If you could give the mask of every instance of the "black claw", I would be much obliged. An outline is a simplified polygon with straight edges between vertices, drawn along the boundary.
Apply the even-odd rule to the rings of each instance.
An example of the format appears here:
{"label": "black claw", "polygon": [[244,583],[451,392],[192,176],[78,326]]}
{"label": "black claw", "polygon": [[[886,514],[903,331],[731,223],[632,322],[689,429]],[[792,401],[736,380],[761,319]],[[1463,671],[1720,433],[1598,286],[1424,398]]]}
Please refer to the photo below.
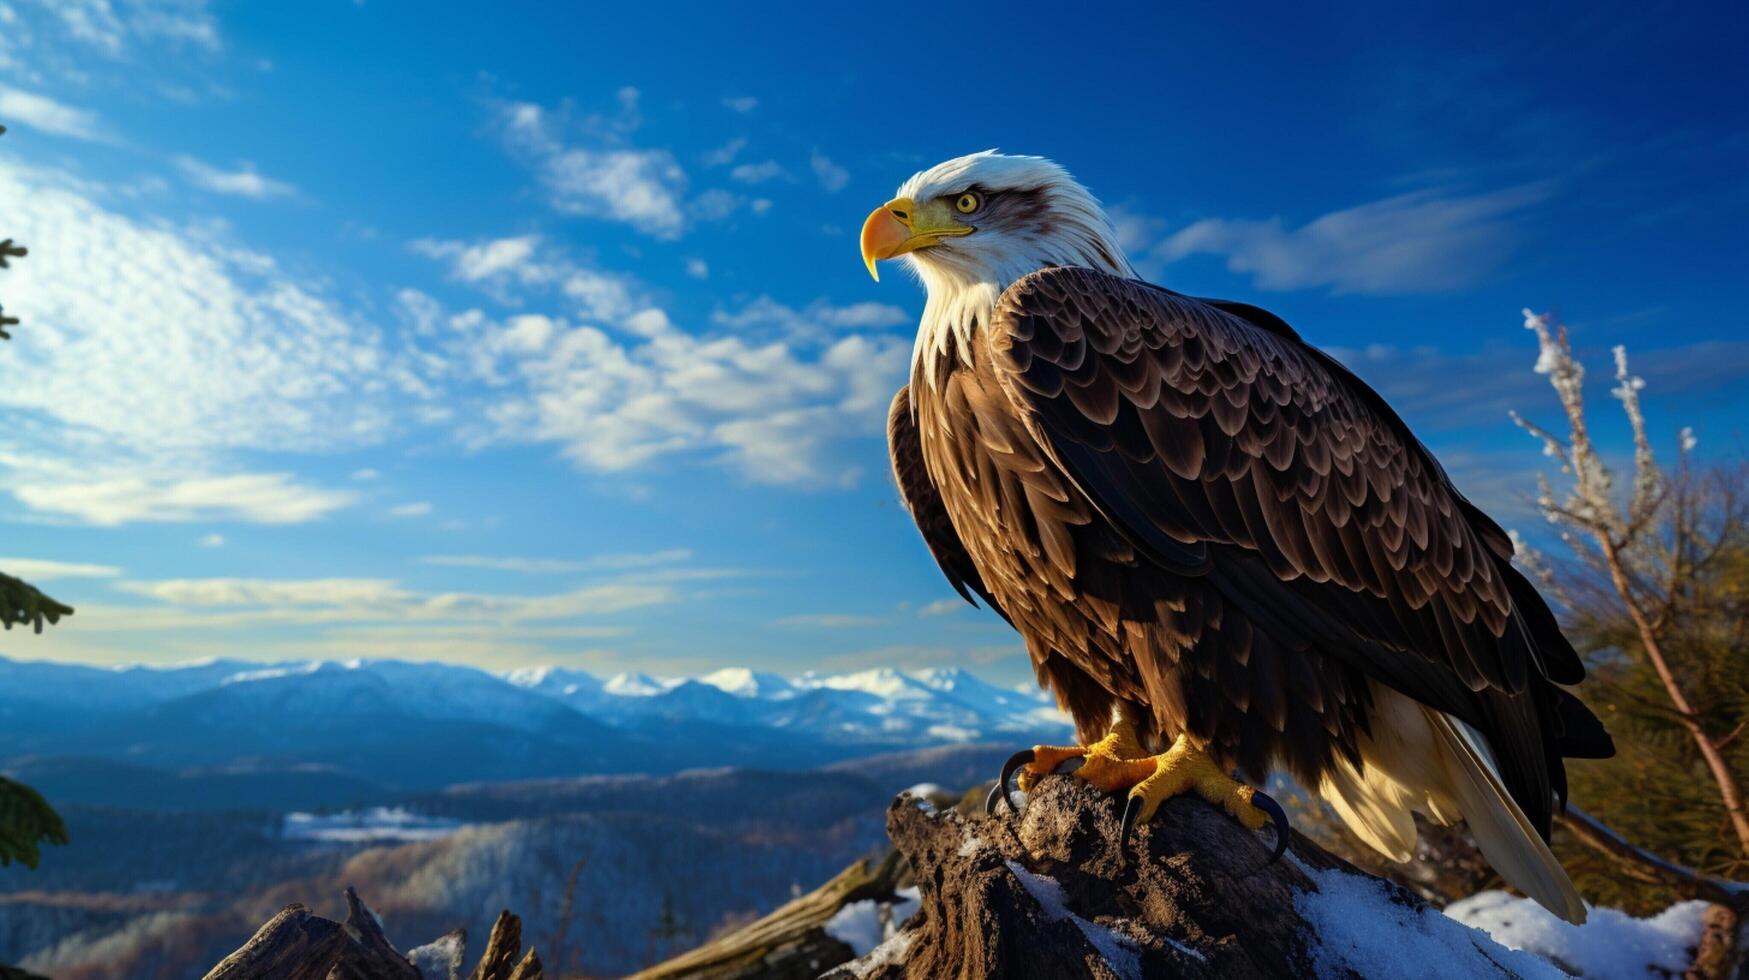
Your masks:
{"label": "black claw", "polygon": [[1289,820],[1283,808],[1271,797],[1260,791],[1254,791],[1251,804],[1269,815],[1272,819],[1277,839],[1271,856],[1265,863],[1266,867],[1280,859],[1285,852],[1291,839],[1291,828]]}
{"label": "black claw", "polygon": [[[1250,803],[1271,817],[1276,838],[1272,853],[1264,863],[1264,868],[1280,859],[1285,852],[1291,840],[1291,825],[1283,808],[1271,797],[1260,791],[1255,791]],[[1121,822],[1119,842],[1119,855],[1128,855],[1130,835],[1145,801],[1140,796],[1131,796],[1127,800]]]}
{"label": "black claw", "polygon": [[1024,749],[1013,754],[1003,765],[997,782],[986,801],[986,815],[994,815],[998,801],[1007,802],[1010,808],[1018,811],[1013,802],[1011,795],[1011,780],[1018,769],[1034,760],[1036,752],[1032,749]]}
{"label": "black claw", "polygon": [[1119,856],[1127,856],[1129,840],[1132,830],[1144,802],[1143,798],[1138,796],[1129,796],[1127,800],[1121,822],[1119,844]]}

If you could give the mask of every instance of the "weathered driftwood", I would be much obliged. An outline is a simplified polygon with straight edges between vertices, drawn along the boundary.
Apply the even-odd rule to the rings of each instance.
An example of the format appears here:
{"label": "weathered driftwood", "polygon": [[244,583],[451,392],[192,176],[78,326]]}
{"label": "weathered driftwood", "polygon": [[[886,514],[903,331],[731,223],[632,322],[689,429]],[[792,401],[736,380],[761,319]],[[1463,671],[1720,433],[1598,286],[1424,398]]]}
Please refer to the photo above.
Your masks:
{"label": "weathered driftwood", "polygon": [[825,971],[854,958],[855,950],[825,932],[823,927],[845,904],[870,899],[891,899],[904,871],[900,855],[894,851],[878,864],[865,860],[856,862],[817,889],[795,899],[757,921],[670,960],[636,974],[627,980],[800,980],[811,980]]}
{"label": "weathered driftwood", "polygon": [[[348,912],[344,924],[315,914],[302,904],[288,905],[265,924],[246,943],[208,972],[204,980],[460,980],[460,970],[465,958],[465,932],[459,929],[409,954],[402,954],[389,942],[376,917],[349,886],[345,891]],[[533,948],[522,951],[520,919],[504,910],[495,922],[484,953],[468,980],[544,980],[541,963]]]}

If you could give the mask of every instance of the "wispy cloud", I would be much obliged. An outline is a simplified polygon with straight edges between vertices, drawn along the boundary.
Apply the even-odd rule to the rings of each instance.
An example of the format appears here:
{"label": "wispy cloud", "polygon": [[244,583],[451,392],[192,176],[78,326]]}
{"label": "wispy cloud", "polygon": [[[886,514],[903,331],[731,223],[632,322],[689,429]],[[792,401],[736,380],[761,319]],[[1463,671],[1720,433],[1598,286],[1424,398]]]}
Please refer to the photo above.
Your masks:
{"label": "wispy cloud", "polygon": [[884,617],[850,614],[802,614],[782,617],[773,621],[774,626],[793,628],[850,629],[879,625],[884,621]]}
{"label": "wispy cloud", "polygon": [[702,162],[708,167],[717,167],[729,165],[749,143],[748,137],[734,137],[721,146],[706,152],[702,158]]}
{"label": "wispy cloud", "polygon": [[757,98],[748,95],[726,96],[722,101],[723,105],[732,111],[745,114],[751,112],[757,108],[759,103]]}
{"label": "wispy cloud", "polygon": [[410,243],[410,248],[418,254],[448,262],[452,277],[465,282],[477,282],[511,274],[526,276],[540,239],[536,234],[495,239],[471,243],[423,238]]}
{"label": "wispy cloud", "polygon": [[68,36],[112,57],[121,57],[131,44],[141,41],[168,41],[212,49],[220,45],[217,26],[204,0],[171,0],[160,2],[113,4],[108,0],[37,0],[41,5],[57,15]]}
{"label": "wispy cloud", "polygon": [[122,570],[117,566],[101,564],[92,564],[17,557],[0,557],[0,571],[34,581],[45,581],[70,578],[108,578],[120,575]]}
{"label": "wispy cloud", "polygon": [[666,549],[654,552],[600,555],[584,559],[560,559],[525,557],[470,555],[434,555],[420,557],[419,562],[429,565],[493,570],[532,574],[555,574],[610,569],[626,570],[671,565],[687,561],[692,557],[691,549]]}
{"label": "wispy cloud", "polygon": [[735,166],[730,172],[731,179],[748,184],[758,184],[779,179],[789,179],[789,174],[781,164],[774,160],[767,160],[757,163],[747,163]]}
{"label": "wispy cloud", "polygon": [[821,300],[799,310],[762,294],[733,311],[718,309],[711,316],[712,324],[736,330],[796,339],[817,338],[831,333],[901,326],[913,322],[914,317],[902,308],[889,304],[867,301],[846,305],[837,305]]}
{"label": "wispy cloud", "polygon": [[392,506],[386,512],[389,517],[399,519],[426,516],[433,512],[433,505],[426,501],[415,501]]}
{"label": "wispy cloud", "polygon": [[0,124],[16,122],[46,133],[91,141],[105,141],[111,138],[98,116],[93,112],[62,103],[48,97],[6,86],[0,84]]}
{"label": "wispy cloud", "polygon": [[917,616],[927,618],[948,615],[971,608],[963,599],[953,598],[951,599],[941,599],[932,601],[918,608]]}
{"label": "wispy cloud", "polygon": [[[1282,219],[1204,219],[1181,229],[1146,250],[1143,262],[1169,263],[1201,252],[1225,257],[1229,270],[1250,275],[1259,288],[1273,290],[1328,288],[1339,293],[1390,294],[1438,291],[1469,285],[1496,268],[1511,254],[1516,243],[1513,220],[1551,195],[1553,186],[1545,182],[1471,194],[1434,189],[1416,191],[1325,214],[1295,228]],[[1128,236],[1134,242],[1140,224],[1132,220]]]}
{"label": "wispy cloud", "polygon": [[268,178],[257,172],[252,163],[242,162],[237,169],[227,170],[210,165],[189,156],[183,155],[175,158],[176,165],[187,181],[194,186],[212,193],[261,200],[291,196],[297,191],[290,183]]}
{"label": "wispy cloud", "polygon": [[585,134],[586,144],[570,144],[562,138],[562,122],[538,104],[519,102],[503,105],[499,111],[500,123],[511,148],[533,160],[552,207],[562,213],[594,217],[625,223],[658,238],[675,238],[682,232],[685,221],[684,196],[687,180],[684,171],[666,149],[641,149],[623,144],[623,138],[597,131]]}
{"label": "wispy cloud", "polygon": [[6,301],[54,330],[23,334],[9,346],[7,383],[0,386],[0,402],[18,420],[0,439],[0,485],[37,511],[105,524],[139,520],[185,521],[226,518],[277,523],[313,519],[351,503],[351,494],[324,489],[291,474],[254,472],[231,459],[237,452],[324,449],[372,443],[390,429],[396,390],[406,379],[377,331],[261,255],[240,248],[209,229],[189,230],[121,215],[103,204],[102,190],[0,160],[0,210],[7,214],[8,232],[32,244],[31,259],[8,274]]}
{"label": "wispy cloud", "polygon": [[390,621],[464,622],[469,621],[552,621],[604,615],[673,602],[680,597],[671,584],[644,582],[602,582],[551,594],[518,595],[466,592],[423,593],[407,588],[390,579],[323,579],[200,578],[196,579],[129,580],[116,583],[120,591],[159,601],[169,608],[135,608],[141,628],[233,627],[258,623],[293,622],[316,623]]}
{"label": "wispy cloud", "polygon": [[[1382,394],[1414,428],[1451,429],[1482,425],[1506,425],[1506,411],[1534,412],[1540,406],[1553,404],[1546,379],[1530,370],[1536,358],[1535,348],[1498,344],[1467,352],[1452,352],[1431,348],[1376,344],[1361,348],[1332,347],[1327,350]],[[1637,348],[1632,351],[1635,373],[1645,378],[1652,390],[1667,395],[1726,390],[1749,381],[1749,341],[1721,340],[1658,348]],[[1579,344],[1581,359],[1607,364],[1608,351]],[[1609,373],[1599,369],[1586,379],[1599,395],[1612,383]]]}
{"label": "wispy cloud", "polygon": [[619,474],[675,458],[702,459],[727,466],[762,484],[841,485],[855,480],[860,469],[839,461],[834,448],[848,438],[878,432],[880,417],[907,359],[908,341],[876,329],[909,320],[901,309],[872,303],[841,307],[818,303],[800,312],[767,299],[712,317],[724,333],[696,334],[681,328],[631,280],[579,267],[563,256],[538,250],[524,265],[549,270],[539,275],[501,272],[524,285],[517,304],[558,301],[570,307],[562,314],[522,313],[499,319],[474,308],[452,313],[431,296],[407,290],[400,297],[430,373],[449,382],[478,381],[487,393],[476,405],[449,388],[432,390],[446,392],[443,411],[458,411],[463,439],[473,445],[513,442],[553,443],[582,468]]}
{"label": "wispy cloud", "polygon": [[810,167],[823,188],[829,192],[836,192],[846,186],[850,178],[849,172],[816,149],[810,155]]}
{"label": "wispy cloud", "polygon": [[33,466],[30,461],[0,454],[0,466],[11,465],[6,486],[20,502],[37,512],[101,526],[141,522],[181,523],[220,520],[234,520],[265,524],[292,524],[316,520],[355,502],[355,495],[306,483],[287,473],[244,473],[188,478],[132,473],[103,477],[62,465]]}

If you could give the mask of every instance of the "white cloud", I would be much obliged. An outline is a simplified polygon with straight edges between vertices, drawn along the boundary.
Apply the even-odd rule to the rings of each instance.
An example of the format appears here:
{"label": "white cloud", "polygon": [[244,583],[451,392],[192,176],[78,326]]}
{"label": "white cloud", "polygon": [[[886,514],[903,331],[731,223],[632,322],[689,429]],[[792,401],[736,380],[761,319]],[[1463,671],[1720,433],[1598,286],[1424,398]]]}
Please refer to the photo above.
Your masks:
{"label": "white cloud", "polygon": [[[564,254],[544,245],[480,285],[492,289],[513,280],[522,287],[511,300],[525,309],[543,297],[566,304],[562,314],[521,313],[498,319],[476,308],[451,313],[432,296],[405,289],[399,299],[422,348],[416,355],[433,385],[424,397],[436,424],[456,424],[462,442],[473,447],[507,443],[554,443],[582,469],[619,473],[677,458],[701,459],[730,467],[755,482],[838,486],[857,479],[857,468],[839,461],[836,449],[845,439],[879,432],[884,408],[907,363],[910,340],[878,331],[913,320],[901,308],[875,303],[835,306],[820,300],[799,311],[766,297],[712,316],[711,325],[729,332],[702,336],[680,329],[632,279],[578,266]],[[423,250],[454,260],[476,246],[431,242]]]}
{"label": "white cloud", "polygon": [[272,450],[338,447],[372,440],[385,430],[390,359],[377,331],[278,269],[270,258],[244,251],[203,233],[136,221],[106,208],[91,191],[0,160],[0,212],[7,214],[8,232],[31,245],[31,256],[8,274],[7,307],[29,312],[34,327],[9,345],[6,383],[0,386],[0,404],[56,423],[75,442],[132,450],[177,451],[241,448]]}
{"label": "white cloud", "polygon": [[915,322],[915,318],[900,307],[871,300],[838,307],[820,299],[801,310],[797,310],[762,294],[733,312],[722,310],[714,311],[710,320],[715,325],[762,336],[776,336],[788,338],[816,338],[839,332],[904,326]]}
{"label": "white cloud", "polygon": [[226,540],[222,534],[214,533],[210,533],[199,538],[197,542],[199,546],[206,548],[216,548],[224,546]]}
{"label": "white cloud", "polygon": [[120,57],[132,42],[160,40],[214,49],[220,45],[216,24],[204,0],[170,0],[116,5],[107,0],[47,0],[41,4],[58,14],[69,35],[113,57]]}
{"label": "white cloud", "polygon": [[98,564],[76,563],[52,560],[15,557],[0,557],[0,571],[31,581],[45,581],[69,578],[103,578],[119,576],[121,569],[117,566]]}
{"label": "white cloud", "polygon": [[697,219],[703,221],[719,221],[731,215],[743,204],[743,196],[718,188],[713,188],[703,192],[693,199],[688,206],[689,212]]}
{"label": "white cloud", "polygon": [[748,113],[756,109],[759,103],[756,97],[745,95],[725,97],[722,101],[724,106],[737,113]]}
{"label": "white cloud", "polygon": [[746,136],[731,138],[727,143],[704,154],[703,161],[707,167],[725,166],[732,162],[747,145],[749,141]]}
{"label": "white cloud", "polygon": [[818,628],[831,629],[848,629],[875,626],[884,622],[883,618],[871,616],[850,614],[805,614],[783,617],[773,621],[773,625],[784,627]]}
{"label": "white cloud", "polygon": [[194,48],[210,52],[222,47],[215,21],[208,10],[206,0],[165,0],[115,3],[111,0],[14,0],[0,5],[0,67],[35,81],[58,75],[88,87],[96,69],[113,66],[104,76],[115,76],[123,65],[134,70],[115,79],[137,88],[142,87],[137,56],[148,47]]}
{"label": "white cloud", "polygon": [[917,611],[918,617],[936,617],[955,613],[971,607],[962,599],[953,598],[934,600],[920,607]]}
{"label": "white cloud", "polygon": [[608,581],[550,594],[521,595],[463,592],[420,593],[391,580],[338,578],[320,579],[207,578],[127,581],[116,583],[119,590],[155,600],[172,608],[130,607],[136,629],[208,627],[227,627],[271,622],[294,623],[397,621],[446,622],[464,621],[551,621],[603,615],[675,602],[681,597],[671,583]]}
{"label": "white cloud", "polygon": [[[574,303],[574,314],[596,320],[620,319],[638,310],[644,302],[631,279],[579,264],[558,249],[542,248],[536,235],[471,242],[420,239],[410,244],[415,252],[450,263],[452,278],[481,286],[497,299],[514,304],[520,301],[508,288],[512,285],[535,289],[554,289]],[[402,293],[402,306],[421,321],[421,332],[429,334],[438,327],[435,300],[408,289]]]}
{"label": "white cloud", "polygon": [[429,515],[433,510],[433,505],[429,502],[421,501],[399,504],[388,509],[387,514],[393,518],[409,518]]}
{"label": "white cloud", "polygon": [[535,164],[551,205],[562,213],[602,218],[622,222],[661,239],[678,237],[684,225],[685,174],[669,151],[616,145],[598,132],[589,146],[567,145],[559,136],[557,124],[543,108],[531,103],[511,103],[501,108],[500,121],[512,148],[529,157]]}
{"label": "white cloud", "polygon": [[226,170],[212,166],[189,156],[183,155],[175,158],[175,163],[187,181],[194,186],[212,193],[261,200],[289,196],[297,191],[289,183],[264,177],[256,171],[252,164],[244,162],[236,170]]}
{"label": "white cloud", "polygon": [[351,472],[350,479],[357,481],[373,481],[379,479],[381,475],[379,471],[373,468],[362,468]]}
{"label": "white cloud", "polygon": [[[498,321],[476,309],[447,314],[431,297],[413,293],[402,300],[432,344],[427,356],[458,380],[482,381],[488,390],[476,405],[449,394],[447,404],[466,420],[461,437],[472,445],[512,442],[554,443],[581,468],[620,473],[672,458],[700,458],[728,466],[759,483],[840,484],[856,479],[856,469],[835,459],[834,447],[847,438],[879,432],[883,410],[908,361],[909,339],[859,331],[874,324],[904,322],[897,308],[866,305],[839,308],[819,302],[801,313],[766,299],[755,309],[719,313],[715,322],[736,332],[701,336],[679,329],[660,308],[647,306],[588,325],[565,317],[521,314]],[[623,297],[637,298],[637,286],[621,284]]]}
{"label": "white cloud", "polygon": [[686,260],[685,268],[688,276],[695,279],[704,280],[709,278],[710,272],[708,263],[702,258],[693,257]]}
{"label": "white cloud", "polygon": [[669,565],[688,560],[692,554],[689,549],[667,549],[655,552],[601,555],[586,559],[551,559],[523,557],[473,555],[435,555],[420,557],[419,562],[436,566],[470,568],[531,574],[554,574],[606,569],[634,569]]}
{"label": "white cloud", "polygon": [[816,149],[811,153],[810,166],[823,188],[829,192],[836,192],[846,186],[850,178],[849,171],[838,165]]}
{"label": "white cloud", "polygon": [[67,105],[44,96],[0,85],[0,124],[16,122],[44,132],[84,140],[99,141],[108,139],[105,128],[96,114],[91,111]]}
{"label": "white cloud", "polygon": [[19,458],[0,455],[0,464],[13,463],[7,486],[20,502],[40,513],[67,517],[104,527],[134,522],[192,522],[230,519],[265,524],[290,524],[316,520],[355,502],[352,494],[305,484],[284,473],[245,473],[180,479],[139,473],[121,473],[106,477],[94,473],[70,472],[65,466],[19,467]]}
{"label": "white cloud", "polygon": [[521,278],[540,275],[540,269],[530,262],[540,241],[539,235],[526,235],[470,243],[436,240],[428,238],[416,240],[409,246],[418,254],[449,262],[451,276],[463,282],[475,283],[513,274]]}
{"label": "white cloud", "polygon": [[790,176],[787,172],[776,160],[768,160],[758,163],[748,163],[735,166],[729,173],[731,178],[742,183],[757,184],[781,178],[786,179]]}
{"label": "white cloud", "polygon": [[1548,197],[1551,189],[1547,184],[1531,184],[1471,195],[1421,190],[1329,213],[1293,229],[1278,217],[1267,220],[1205,219],[1171,234],[1150,253],[1154,260],[1169,262],[1197,253],[1224,255],[1231,271],[1250,274],[1259,288],[1277,290],[1327,287],[1338,293],[1393,294],[1451,289],[1473,282],[1502,263],[1515,244],[1509,219]]}
{"label": "white cloud", "polygon": [[291,474],[254,472],[229,460],[239,451],[287,452],[336,449],[375,442],[392,429],[400,390],[413,382],[373,325],[363,323],[261,255],[238,248],[216,232],[125,217],[102,203],[106,190],[0,160],[0,213],[7,214],[8,232],[31,245],[31,257],[8,274],[7,306],[28,312],[34,328],[10,343],[0,402],[14,421],[0,438],[0,485],[38,511],[104,524],[138,520],[188,521],[224,518],[275,523],[314,519],[351,503],[351,495],[311,485]]}

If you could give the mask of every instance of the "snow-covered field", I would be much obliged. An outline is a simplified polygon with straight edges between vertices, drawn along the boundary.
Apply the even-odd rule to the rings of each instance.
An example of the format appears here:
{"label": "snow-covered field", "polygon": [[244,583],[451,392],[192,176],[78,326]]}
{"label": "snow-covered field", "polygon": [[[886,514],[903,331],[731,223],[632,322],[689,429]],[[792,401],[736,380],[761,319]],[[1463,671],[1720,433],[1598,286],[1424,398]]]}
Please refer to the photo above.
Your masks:
{"label": "snow-covered field", "polygon": [[1320,890],[1298,897],[1297,910],[1314,927],[1321,944],[1318,955],[1321,975],[1339,975],[1347,968],[1367,977],[1434,975],[1455,978],[1495,978],[1505,974],[1529,978],[1583,977],[1587,980],[1633,980],[1682,975],[1701,937],[1703,901],[1681,902],[1650,918],[1638,919],[1612,908],[1591,907],[1587,922],[1579,927],[1562,921],[1530,899],[1498,891],[1482,892],[1448,906],[1442,913],[1409,908],[1395,901],[1383,883],[1333,870],[1318,871],[1302,866]]}
{"label": "snow-covered field", "polygon": [[322,815],[300,812],[289,813],[283,818],[281,832],[283,839],[353,845],[381,845],[436,840],[459,830],[466,825],[459,821],[416,814],[402,808],[379,807]]}
{"label": "snow-covered field", "polygon": [[1657,915],[1640,920],[1612,908],[1592,908],[1587,922],[1581,927],[1566,923],[1527,899],[1499,891],[1486,891],[1450,905],[1444,913],[1454,920],[1487,932],[1495,941],[1507,947],[1541,954],[1573,974],[1592,980],[1644,980],[1649,977],[1682,975],[1701,936],[1704,902],[1691,901],[1674,904]]}

